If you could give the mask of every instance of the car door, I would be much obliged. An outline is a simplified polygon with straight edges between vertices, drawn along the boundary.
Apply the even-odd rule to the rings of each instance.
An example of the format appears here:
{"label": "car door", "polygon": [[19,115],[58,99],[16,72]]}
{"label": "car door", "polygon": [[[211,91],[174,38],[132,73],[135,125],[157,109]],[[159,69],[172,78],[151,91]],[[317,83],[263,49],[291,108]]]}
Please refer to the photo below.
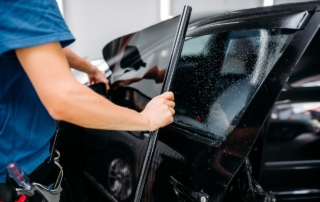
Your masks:
{"label": "car door", "polygon": [[[319,26],[319,14],[316,10],[316,4],[303,4],[271,7],[235,12],[206,19],[190,25],[188,31],[180,60],[173,79],[171,90],[175,93],[176,111],[175,122],[159,131],[159,139],[151,165],[142,201],[222,201],[228,186],[247,156],[268,114],[291,71]],[[89,182],[109,201],[132,201],[136,189],[150,134],[144,131],[137,132],[82,129],[76,129],[81,138],[81,168]],[[155,49],[149,49],[150,57],[145,61],[142,53],[127,42],[133,41],[132,34],[113,41],[103,50],[105,59],[113,71],[111,82],[112,91],[107,97],[114,103],[140,112],[149,100],[160,92],[163,80],[161,76],[166,69],[158,59],[162,57],[168,57],[167,49],[157,49],[165,42],[161,41],[155,45]],[[132,54],[133,60],[120,60],[125,51]],[[158,33],[157,27],[161,27],[162,23],[152,28],[154,36]],[[143,40],[152,35],[142,33],[139,40]],[[112,61],[119,61],[119,68],[113,68]],[[148,63],[151,69],[143,69]]]}
{"label": "car door", "polygon": [[319,134],[320,128],[319,120],[320,94],[319,82],[320,68],[320,60],[319,56],[320,30],[318,30],[301,58],[295,67],[279,96],[270,114],[266,125],[268,129],[261,137],[260,148],[263,154],[257,158],[256,162],[261,162],[260,170],[257,177],[263,187],[267,190],[272,190],[277,197],[277,201],[320,201],[320,154],[319,150],[320,142],[320,138]]}
{"label": "car door", "polygon": [[278,7],[247,11],[238,13],[238,19],[235,15],[227,16],[218,16],[216,20],[206,20],[190,26],[175,75],[173,79],[171,90],[175,93],[176,111],[174,118],[174,123],[160,130],[159,138],[146,186],[143,201],[222,201],[228,186],[247,156],[282,87],[296,63],[301,56],[319,26],[319,13],[315,11],[316,5],[301,4],[297,6]]}
{"label": "car door", "polygon": [[[171,19],[152,26],[138,32],[132,33],[114,40],[109,43],[104,47],[103,52],[104,58],[110,68],[113,72],[110,78],[111,89],[107,96],[109,100],[118,105],[129,108],[136,111],[141,112],[149,101],[154,97],[160,94],[163,82],[169,62],[171,50],[172,49],[180,17],[178,16]],[[138,180],[150,134],[148,131],[116,131],[84,129],[83,133],[84,151],[84,172],[86,177],[92,184],[97,185],[109,201],[132,201],[138,182]]]}

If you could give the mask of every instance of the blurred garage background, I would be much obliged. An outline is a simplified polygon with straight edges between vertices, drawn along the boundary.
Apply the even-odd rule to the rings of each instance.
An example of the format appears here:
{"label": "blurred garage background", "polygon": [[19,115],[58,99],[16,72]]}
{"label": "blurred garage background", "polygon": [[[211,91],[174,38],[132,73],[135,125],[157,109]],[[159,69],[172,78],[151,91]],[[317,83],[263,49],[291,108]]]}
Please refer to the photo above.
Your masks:
{"label": "blurred garage background", "polygon": [[[76,41],[69,47],[76,53],[90,61],[100,69],[104,71],[108,68],[105,63],[101,60],[102,56],[102,50],[105,45],[112,40],[126,34],[140,30],[149,26],[167,19],[173,16],[179,15],[182,11],[184,5],[189,5],[193,8],[191,20],[206,15],[210,14],[214,15],[226,12],[249,8],[274,5],[279,4],[301,2],[306,2],[311,0],[115,0],[57,0],[64,17],[70,29],[76,38]],[[81,83],[86,83],[87,79],[85,74],[75,71],[72,72]]]}

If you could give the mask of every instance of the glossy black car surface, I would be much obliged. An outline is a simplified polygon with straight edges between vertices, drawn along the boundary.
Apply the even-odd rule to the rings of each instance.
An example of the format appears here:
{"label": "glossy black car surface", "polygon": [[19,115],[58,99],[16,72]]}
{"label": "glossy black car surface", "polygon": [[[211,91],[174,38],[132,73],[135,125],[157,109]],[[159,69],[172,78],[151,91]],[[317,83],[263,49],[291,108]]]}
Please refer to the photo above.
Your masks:
{"label": "glossy black car surface", "polygon": [[[309,3],[292,4],[238,11],[211,17],[190,24],[188,30],[180,59],[173,78],[171,89],[175,94],[176,107],[175,122],[159,131],[159,138],[152,161],[142,201],[213,201],[233,201],[233,188],[237,186],[238,173],[244,166],[245,161],[248,156],[252,164],[253,175],[266,191],[272,191],[279,201],[320,201],[320,123],[320,86],[315,82],[320,80],[320,30],[320,2]],[[63,122],[59,148],[63,156],[62,163],[72,182],[79,185],[78,181],[84,177],[92,190],[98,190],[99,200],[122,201],[132,201],[137,187],[140,172],[150,135],[147,131],[136,132],[97,130],[82,128]],[[161,34],[166,29],[172,30],[171,23],[177,18],[119,38],[107,44],[103,50],[104,58],[113,72],[111,79],[111,90],[105,97],[116,104],[136,110],[141,111],[150,99],[160,93],[172,42],[170,36]]]}

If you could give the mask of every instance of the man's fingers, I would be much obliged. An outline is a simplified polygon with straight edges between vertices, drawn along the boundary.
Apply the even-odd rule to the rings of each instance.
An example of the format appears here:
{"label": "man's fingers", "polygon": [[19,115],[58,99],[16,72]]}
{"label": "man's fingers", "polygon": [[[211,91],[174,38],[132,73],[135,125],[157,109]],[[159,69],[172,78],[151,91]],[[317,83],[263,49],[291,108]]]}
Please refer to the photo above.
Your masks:
{"label": "man's fingers", "polygon": [[106,92],[108,92],[110,88],[109,84],[106,82],[104,82],[106,87]]}
{"label": "man's fingers", "polygon": [[175,102],[173,101],[166,100],[165,103],[168,107],[173,108],[175,107]]}
{"label": "man's fingers", "polygon": [[105,83],[106,85],[107,90],[108,92],[110,88],[109,84],[109,80],[107,78]]}
{"label": "man's fingers", "polygon": [[158,96],[161,97],[168,100],[174,100],[174,94],[171,92],[166,92]]}
{"label": "man's fingers", "polygon": [[175,110],[172,108],[167,109],[170,111],[173,116],[175,114]]}
{"label": "man's fingers", "polygon": [[167,123],[162,126],[162,128],[170,124],[174,121],[173,117],[171,117],[171,118]]}
{"label": "man's fingers", "polygon": [[146,107],[141,113],[145,114],[149,118],[150,122],[150,130],[154,130],[160,127],[164,127],[169,124],[173,122],[173,116],[175,113],[174,106],[175,108],[174,95],[172,92],[166,92],[156,97],[149,102]]}

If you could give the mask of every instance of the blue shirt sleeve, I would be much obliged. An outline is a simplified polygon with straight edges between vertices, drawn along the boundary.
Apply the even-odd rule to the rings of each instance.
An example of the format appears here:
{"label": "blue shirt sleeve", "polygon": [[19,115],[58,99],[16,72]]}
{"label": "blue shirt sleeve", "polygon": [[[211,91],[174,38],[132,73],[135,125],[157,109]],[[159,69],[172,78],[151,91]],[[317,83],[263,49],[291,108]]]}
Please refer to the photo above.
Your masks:
{"label": "blue shirt sleeve", "polygon": [[24,48],[54,42],[60,42],[63,48],[75,40],[68,28],[60,12],[56,0],[0,0],[0,55],[8,51],[20,48]]}

